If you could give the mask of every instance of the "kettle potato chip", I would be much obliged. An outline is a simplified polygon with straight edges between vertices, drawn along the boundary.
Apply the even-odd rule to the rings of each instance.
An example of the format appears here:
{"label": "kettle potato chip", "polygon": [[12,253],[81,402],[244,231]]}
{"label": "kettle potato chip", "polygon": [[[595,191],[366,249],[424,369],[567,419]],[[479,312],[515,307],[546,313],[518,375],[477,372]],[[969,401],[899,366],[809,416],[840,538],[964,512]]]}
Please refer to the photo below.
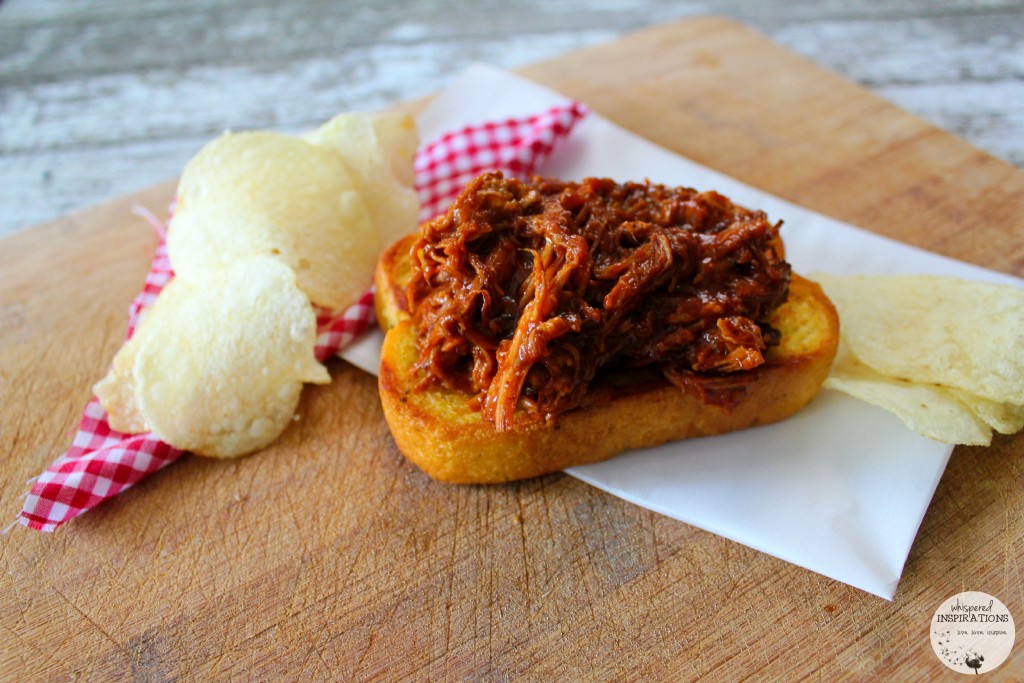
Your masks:
{"label": "kettle potato chip", "polygon": [[415,228],[417,224],[419,206],[418,197],[413,188],[413,162],[418,142],[414,121],[409,114],[383,114],[375,116],[354,113],[340,114],[304,138],[310,142],[336,151],[342,156],[355,177],[359,189],[365,198],[377,232],[381,251]]}
{"label": "kettle potato chip", "polygon": [[923,384],[884,375],[859,362],[853,355],[846,353],[839,356],[823,387],[841,391],[861,400],[880,407],[894,414],[912,431],[940,442],[974,445],[985,445],[991,442],[991,428],[961,401],[953,390],[936,385]]}
{"label": "kettle potato chip", "polygon": [[994,430],[1003,434],[1014,434],[1024,426],[1024,405],[1018,405],[1007,402],[1001,403],[956,390],[957,397]]}
{"label": "kettle potato chip", "polygon": [[296,271],[299,285],[313,303],[331,309],[342,309],[356,301],[371,281],[379,242],[368,207],[346,162],[337,150],[312,144],[297,137],[269,132],[249,132],[223,135],[205,146],[187,165],[179,183],[177,205],[168,230],[167,249],[176,277],[189,279],[209,269],[222,267],[243,258],[260,254],[276,257]]}
{"label": "kettle potato chip", "polygon": [[137,347],[131,373],[138,409],[153,432],[164,441],[180,449],[216,457],[234,457],[260,449],[275,439],[292,420],[304,382],[327,383],[330,375],[315,358],[316,315],[308,299],[296,285],[294,272],[272,257],[256,256],[222,269],[205,271],[193,279],[174,278],[165,288],[131,340]]}
{"label": "kettle potato chip", "polygon": [[824,386],[836,389],[895,413],[912,430],[944,443],[989,444],[993,430],[1010,435],[1024,427],[1024,298],[1024,292],[1018,288],[935,276],[849,276],[815,275],[841,315],[841,351]]}
{"label": "kettle potato chip", "polygon": [[139,335],[135,335],[119,349],[113,360],[111,369],[106,377],[94,385],[93,391],[108,414],[108,422],[113,429],[126,434],[133,434],[147,431],[149,427],[139,409],[135,394],[133,370],[139,344]]}
{"label": "kettle potato chip", "polygon": [[1024,291],[1013,287],[934,276],[822,276],[815,276],[839,311],[843,338],[857,359],[881,373],[960,389],[997,402],[1024,403],[1024,302]]}

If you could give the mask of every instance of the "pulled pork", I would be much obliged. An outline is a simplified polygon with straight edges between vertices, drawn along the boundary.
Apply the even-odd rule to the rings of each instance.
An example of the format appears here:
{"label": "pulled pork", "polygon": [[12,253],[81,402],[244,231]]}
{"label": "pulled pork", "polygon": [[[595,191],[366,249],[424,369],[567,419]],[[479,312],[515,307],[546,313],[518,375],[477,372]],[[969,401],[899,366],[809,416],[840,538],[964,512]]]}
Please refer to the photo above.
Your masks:
{"label": "pulled pork", "polygon": [[601,377],[609,371],[646,367],[705,400],[727,406],[736,399],[749,375],[738,374],[763,364],[766,347],[778,343],[778,334],[766,321],[787,296],[790,268],[783,258],[778,224],[770,224],[763,212],[743,209],[715,192],[589,178],[578,184],[537,178],[528,183],[487,172],[470,183],[445,214],[423,225],[411,252],[412,274],[407,296],[418,333],[420,389],[438,385],[474,394],[483,417],[501,430],[546,419],[593,401]]}

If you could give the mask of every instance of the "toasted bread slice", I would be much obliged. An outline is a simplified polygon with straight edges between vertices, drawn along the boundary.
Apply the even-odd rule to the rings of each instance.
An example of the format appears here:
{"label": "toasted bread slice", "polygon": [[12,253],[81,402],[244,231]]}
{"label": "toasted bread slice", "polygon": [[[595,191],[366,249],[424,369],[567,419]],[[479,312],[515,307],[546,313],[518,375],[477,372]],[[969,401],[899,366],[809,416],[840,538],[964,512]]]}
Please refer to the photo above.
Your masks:
{"label": "toasted bread slice", "polygon": [[781,331],[781,343],[767,351],[765,364],[750,372],[756,375],[741,401],[731,410],[708,403],[659,377],[624,385],[609,402],[570,410],[554,421],[500,432],[470,406],[470,395],[441,388],[420,391],[412,369],[418,357],[416,334],[410,318],[404,290],[410,276],[409,257],[412,235],[387,250],[376,270],[376,310],[380,326],[386,330],[379,377],[379,390],[385,415],[400,451],[433,478],[444,482],[471,484],[498,483],[527,478],[607,459],[628,450],[692,437],[714,435],[778,421],[798,412],[817,394],[830,369],[839,339],[839,319],[833,306],[817,284],[796,275],[792,276],[788,301],[777,310],[770,323]]}

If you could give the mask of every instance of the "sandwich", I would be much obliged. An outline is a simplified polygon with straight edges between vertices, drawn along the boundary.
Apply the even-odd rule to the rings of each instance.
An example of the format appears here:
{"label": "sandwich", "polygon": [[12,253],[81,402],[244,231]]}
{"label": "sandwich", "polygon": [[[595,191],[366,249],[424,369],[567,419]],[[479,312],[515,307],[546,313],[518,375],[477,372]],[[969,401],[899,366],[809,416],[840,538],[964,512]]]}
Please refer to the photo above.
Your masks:
{"label": "sandwich", "polygon": [[716,192],[589,178],[577,183],[539,178],[524,182],[492,171],[470,182],[446,212],[387,249],[375,270],[377,318],[385,333],[378,386],[386,419],[400,451],[432,478],[450,483],[485,484],[524,479],[610,458],[625,451],[693,437],[713,435],[779,421],[801,410],[817,394],[829,371],[838,344],[839,326],[835,309],[818,285],[793,273],[785,258],[779,222],[771,223],[763,212],[740,207]]}

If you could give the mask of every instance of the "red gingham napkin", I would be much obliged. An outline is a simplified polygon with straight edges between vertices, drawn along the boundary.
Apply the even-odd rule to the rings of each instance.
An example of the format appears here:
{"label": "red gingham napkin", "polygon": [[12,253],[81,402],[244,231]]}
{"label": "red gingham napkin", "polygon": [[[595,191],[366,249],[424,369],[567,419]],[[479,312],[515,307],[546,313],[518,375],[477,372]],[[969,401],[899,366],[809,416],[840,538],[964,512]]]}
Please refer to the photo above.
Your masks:
{"label": "red gingham napkin", "polygon": [[[104,500],[115,495],[181,457],[184,453],[160,441],[152,433],[128,435],[113,431],[98,400],[94,397],[87,405],[71,447],[35,480],[16,522],[37,530],[49,532]],[[485,170],[498,169],[519,177],[528,176],[547,159],[558,142],[568,135],[587,110],[579,103],[567,102],[540,114],[464,127],[421,147],[415,159],[415,184],[421,203],[420,220],[428,220],[443,211],[469,180]],[[344,312],[319,311],[316,355],[321,361],[333,356],[374,323],[372,288]],[[162,226],[150,216],[161,237],[141,293],[131,304],[126,338],[132,336],[141,311],[152,303],[173,275],[167,255]]]}

